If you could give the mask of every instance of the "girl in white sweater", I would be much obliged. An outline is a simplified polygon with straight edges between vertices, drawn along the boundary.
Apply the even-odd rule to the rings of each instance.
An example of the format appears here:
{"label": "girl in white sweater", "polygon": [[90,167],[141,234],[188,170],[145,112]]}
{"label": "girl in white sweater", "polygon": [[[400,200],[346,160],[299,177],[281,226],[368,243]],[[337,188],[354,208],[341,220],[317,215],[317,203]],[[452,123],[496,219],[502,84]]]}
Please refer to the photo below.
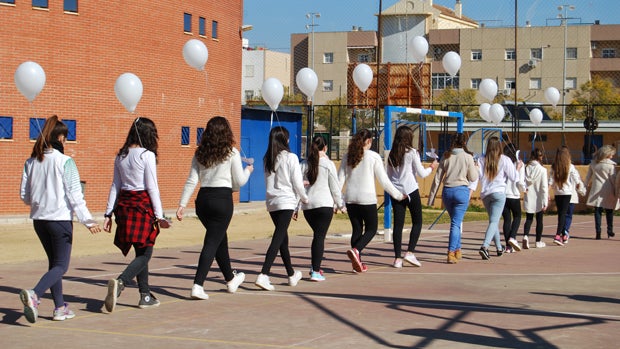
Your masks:
{"label": "girl in white sweater", "polygon": [[607,227],[607,234],[608,238],[615,236],[613,229],[613,212],[617,207],[618,200],[615,194],[614,183],[616,174],[615,169],[616,164],[612,159],[616,152],[615,146],[605,145],[597,150],[594,161],[590,163],[585,182],[587,187],[589,187],[589,192],[586,204],[594,208],[596,240],[601,239],[601,220],[603,211],[605,212]]}
{"label": "girl in white sweater", "polygon": [[[324,252],[324,242],[326,234],[332,220],[334,212],[338,209],[345,211],[335,165],[326,155],[327,145],[324,138],[318,135],[313,138],[308,155],[307,161],[302,162],[301,166],[309,202],[301,206],[306,220],[313,231],[313,238],[311,248],[311,261],[310,280],[319,282],[325,280],[325,278],[321,269],[321,264]],[[296,219],[296,212],[293,218]]]}
{"label": "girl in white sweater", "polygon": [[240,155],[237,149],[233,147],[235,142],[232,130],[227,119],[220,116],[216,116],[208,121],[192,161],[190,171],[180,201],[176,216],[179,221],[183,220],[184,209],[196,186],[200,181],[200,189],[195,201],[196,214],[206,230],[202,249],[200,255],[190,295],[193,299],[208,299],[208,295],[204,291],[203,284],[215,258],[227,284],[228,293],[234,293],[245,278],[245,274],[241,272],[235,273],[232,269],[229,256],[227,232],[233,213],[233,191],[247,182],[253,169],[251,164],[243,168]]}
{"label": "girl in white sweater", "polygon": [[265,290],[271,291],[275,289],[271,284],[268,276],[272,265],[279,250],[287,273],[290,286],[296,286],[302,275],[301,271],[296,271],[292,268],[290,253],[288,247],[288,227],[300,199],[302,203],[308,203],[308,197],[305,192],[300,166],[297,156],[289,151],[289,133],[287,129],[279,125],[270,130],[268,146],[264,158],[264,164],[266,191],[266,205],[275,227],[271,242],[267,251],[261,272],[255,281],[255,285]]}
{"label": "girl in white sweater", "polygon": [[395,199],[399,201],[407,199],[407,195],[399,191],[390,181],[384,168],[383,162],[378,153],[370,150],[372,143],[372,134],[368,129],[363,129],[354,135],[348,148],[348,152],[343,156],[338,175],[341,186],[346,184],[345,193],[345,200],[347,209],[352,227],[351,246],[347,253],[355,272],[367,272],[367,267],[361,260],[361,252],[376,234],[378,225],[377,204],[377,196],[375,188],[375,179],[377,179],[383,188]]}
{"label": "girl in white sweater", "polygon": [[529,238],[529,233],[535,215],[536,221],[536,233],[535,244],[536,248],[542,248],[547,245],[542,241],[543,223],[543,215],[548,206],[549,198],[549,190],[547,169],[542,165],[543,153],[540,149],[536,148],[531,152],[529,160],[525,168],[525,178],[526,188],[524,196],[524,209],[526,212],[526,220],[524,226],[524,230],[522,244],[523,249],[530,249]]}
{"label": "girl in white sweater", "polygon": [[[503,232],[506,245],[506,253],[521,251],[521,247],[516,239],[516,235],[520,226],[522,210],[521,209],[521,193],[526,190],[525,182],[524,165],[519,170],[519,181],[513,181],[507,178],[506,187],[506,200],[502,214],[503,222]],[[513,144],[509,144],[504,147],[504,155],[510,158],[512,162],[516,165],[518,160],[516,156],[515,148]]]}
{"label": "girl in white sweater", "polygon": [[551,174],[549,180],[549,186],[553,188],[554,192],[554,197],[557,209],[558,219],[556,234],[553,242],[557,245],[562,246],[568,240],[568,236],[565,231],[565,221],[572,194],[574,189],[581,180],[577,171],[571,161],[571,156],[568,147],[562,145],[556,152],[555,161],[551,169]]}

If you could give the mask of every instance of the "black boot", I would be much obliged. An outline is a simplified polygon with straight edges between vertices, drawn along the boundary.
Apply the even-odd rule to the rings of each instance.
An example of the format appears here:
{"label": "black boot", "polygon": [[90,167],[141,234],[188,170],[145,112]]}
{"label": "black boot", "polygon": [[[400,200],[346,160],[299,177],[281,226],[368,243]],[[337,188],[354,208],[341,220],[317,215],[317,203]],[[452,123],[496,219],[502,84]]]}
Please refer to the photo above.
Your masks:
{"label": "black boot", "polygon": [[601,238],[601,232],[599,231],[597,232],[596,233],[596,240],[600,240]]}

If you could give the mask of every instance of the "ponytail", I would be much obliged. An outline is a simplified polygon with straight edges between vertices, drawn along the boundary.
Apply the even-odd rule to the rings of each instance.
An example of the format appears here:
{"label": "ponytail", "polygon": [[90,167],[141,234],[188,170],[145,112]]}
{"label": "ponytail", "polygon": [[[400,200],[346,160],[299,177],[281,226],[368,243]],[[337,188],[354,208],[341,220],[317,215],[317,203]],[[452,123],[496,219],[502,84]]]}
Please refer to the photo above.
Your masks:
{"label": "ponytail", "polygon": [[31,155],[32,158],[36,158],[39,162],[43,160],[45,151],[52,146],[53,141],[57,140],[58,136],[62,135],[66,137],[68,134],[68,129],[66,125],[59,120],[57,115],[53,115],[46,120],[44,124],[43,128],[40,133],[35,142]]}
{"label": "ponytail", "polygon": [[324,138],[320,135],[316,135],[312,140],[309,151],[307,162],[308,163],[307,178],[311,186],[315,183],[318,176],[319,170],[319,161],[320,157],[319,152],[326,147],[326,143]]}

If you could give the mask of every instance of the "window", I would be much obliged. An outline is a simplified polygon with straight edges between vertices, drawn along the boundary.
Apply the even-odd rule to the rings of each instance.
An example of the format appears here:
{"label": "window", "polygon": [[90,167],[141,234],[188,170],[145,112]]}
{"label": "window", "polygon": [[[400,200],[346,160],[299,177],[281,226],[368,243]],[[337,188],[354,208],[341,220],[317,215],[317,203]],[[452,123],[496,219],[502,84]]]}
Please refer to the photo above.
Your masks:
{"label": "window", "polygon": [[76,141],[76,120],[71,120],[63,119],[62,121],[67,127],[68,128],[67,141]]}
{"label": "window", "polygon": [[190,139],[190,127],[186,126],[182,126],[181,129],[181,144],[184,145],[189,145]]}
{"label": "window", "polygon": [[67,12],[77,13],[78,11],[78,0],[64,0],[64,11]]}
{"label": "window", "polygon": [[13,4],[13,5],[15,4],[15,0],[0,0],[0,3]]}
{"label": "window", "polygon": [[34,0],[32,1],[32,5],[33,7],[42,8],[48,8],[48,0]]}
{"label": "window", "polygon": [[480,50],[472,50],[471,55],[471,60],[475,61],[479,61],[482,60],[482,51]]}
{"label": "window", "polygon": [[571,47],[567,48],[566,49],[566,58],[569,59],[577,59],[577,48]]}
{"label": "window", "polygon": [[515,60],[516,58],[516,53],[515,49],[506,49],[505,52],[505,59],[508,60]]}
{"label": "window", "polygon": [[569,77],[571,78],[566,78],[565,83],[565,89],[576,89],[577,87],[577,78],[573,77]]}
{"label": "window", "polygon": [[323,80],[322,85],[322,91],[326,92],[330,92],[333,91],[333,80]]}
{"label": "window", "polygon": [[246,65],[245,68],[245,72],[244,76],[247,77],[254,77],[254,65]]}
{"label": "window", "polygon": [[359,54],[358,57],[358,62],[361,62],[366,63],[370,62],[370,55],[368,54]]}
{"label": "window", "polygon": [[12,117],[4,116],[0,116],[0,139],[12,139],[13,137],[13,119]]}
{"label": "window", "polygon": [[504,88],[507,89],[514,89],[515,87],[515,79],[506,78],[504,82]]}
{"label": "window", "polygon": [[197,129],[197,133],[196,144],[199,145],[201,141],[202,136],[204,132],[204,128],[200,127],[198,128]]}
{"label": "window", "polygon": [[216,21],[212,21],[212,39],[217,39],[218,37],[218,22]]}
{"label": "window", "polygon": [[471,79],[471,82],[470,87],[477,90],[478,89],[481,82],[481,79],[479,78],[474,78],[476,79]]}
{"label": "window", "polygon": [[616,50],[613,48],[605,48],[603,49],[602,50],[602,58],[615,58],[616,56]]}
{"label": "window", "polygon": [[30,118],[29,123],[29,139],[32,140],[36,140],[40,133],[42,129],[45,122],[45,118]]}
{"label": "window", "polygon": [[246,102],[248,100],[252,100],[254,97],[254,91],[252,90],[246,90],[244,91],[245,97]]}
{"label": "window", "polygon": [[199,35],[204,36],[206,36],[206,21],[204,17],[199,17]]}
{"label": "window", "polygon": [[432,89],[441,90],[450,87],[455,89],[459,89],[459,76],[455,76],[453,79],[448,73],[436,73],[432,75],[431,81],[432,85]]}
{"label": "window", "polygon": [[189,33],[191,33],[192,29],[191,23],[192,21],[192,15],[188,13],[184,13],[184,32]]}
{"label": "window", "polygon": [[542,55],[542,48],[532,48],[530,51],[530,59],[537,59],[541,60],[543,58]]}
{"label": "window", "polygon": [[541,88],[541,78],[530,78],[529,87],[529,89],[536,90],[540,90]]}
{"label": "window", "polygon": [[323,55],[323,63],[327,64],[331,64],[335,61],[334,60],[333,52],[325,52]]}

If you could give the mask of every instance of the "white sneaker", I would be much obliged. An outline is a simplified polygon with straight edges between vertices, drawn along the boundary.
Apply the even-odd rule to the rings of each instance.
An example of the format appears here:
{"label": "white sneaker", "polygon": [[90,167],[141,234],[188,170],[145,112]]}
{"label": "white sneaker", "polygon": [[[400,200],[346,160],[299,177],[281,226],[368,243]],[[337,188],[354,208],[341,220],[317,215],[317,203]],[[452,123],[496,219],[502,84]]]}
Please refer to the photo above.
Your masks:
{"label": "white sneaker", "polygon": [[289,286],[293,286],[293,287],[297,285],[299,281],[302,277],[302,272],[300,271],[295,271],[293,275],[288,278],[289,280]]}
{"label": "white sneaker", "polygon": [[510,238],[508,242],[508,244],[512,247],[514,251],[521,251],[521,247],[518,243],[518,241],[514,238]]}
{"label": "white sneaker", "polygon": [[199,284],[194,284],[191,290],[191,294],[190,295],[192,299],[195,299],[206,300],[210,297],[205,293],[204,290],[203,286],[197,285]]}
{"label": "white sneaker", "polygon": [[255,282],[255,285],[263,289],[268,291],[272,291],[275,290],[275,287],[271,285],[269,278],[270,277],[266,275],[261,273],[262,274],[259,274]]}
{"label": "white sneaker", "polygon": [[404,257],[404,261],[405,261],[417,267],[421,267],[421,264],[417,259],[413,253],[407,252]]}
{"label": "white sneaker", "polygon": [[400,258],[396,258],[393,263],[392,266],[395,268],[402,268],[403,266],[403,260]]}
{"label": "white sneaker", "polygon": [[522,241],[522,248],[525,249],[529,249],[529,239],[527,235],[524,235]]}
{"label": "white sneaker", "polygon": [[227,283],[227,291],[230,293],[235,293],[239,286],[243,283],[245,279],[245,274],[242,272],[238,272],[240,273],[235,272],[234,275],[233,279],[228,282]]}
{"label": "white sneaker", "polygon": [[544,248],[546,246],[545,242],[539,241],[540,242],[536,242],[536,248]]}

